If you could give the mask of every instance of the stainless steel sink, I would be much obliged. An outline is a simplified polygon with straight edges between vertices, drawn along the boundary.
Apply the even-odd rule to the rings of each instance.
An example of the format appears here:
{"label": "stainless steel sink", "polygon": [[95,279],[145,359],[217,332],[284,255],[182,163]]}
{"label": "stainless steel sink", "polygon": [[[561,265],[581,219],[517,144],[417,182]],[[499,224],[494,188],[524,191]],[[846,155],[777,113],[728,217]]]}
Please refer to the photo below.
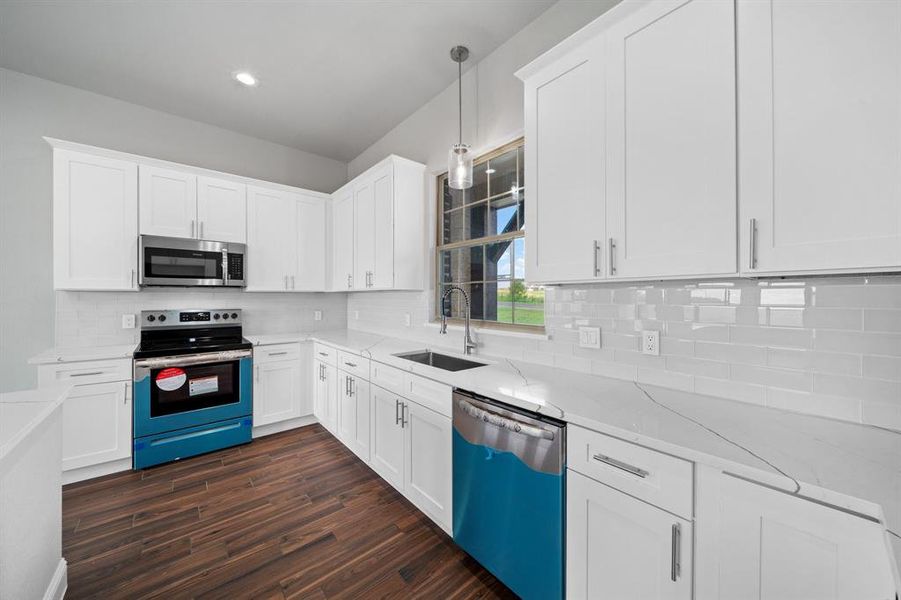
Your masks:
{"label": "stainless steel sink", "polygon": [[485,366],[485,363],[476,362],[465,359],[429,351],[418,351],[394,355],[397,357],[444,370],[455,372]]}

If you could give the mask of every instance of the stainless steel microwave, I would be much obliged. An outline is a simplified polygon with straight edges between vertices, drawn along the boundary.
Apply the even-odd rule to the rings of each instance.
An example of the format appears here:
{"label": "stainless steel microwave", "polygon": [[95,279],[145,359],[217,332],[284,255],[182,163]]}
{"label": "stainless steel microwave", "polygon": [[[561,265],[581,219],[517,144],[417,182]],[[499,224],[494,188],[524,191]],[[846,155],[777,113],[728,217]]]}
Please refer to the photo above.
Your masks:
{"label": "stainless steel microwave", "polygon": [[246,245],[238,243],[188,239],[146,235],[140,235],[140,271],[139,284],[145,286],[201,286],[244,287],[246,278]]}

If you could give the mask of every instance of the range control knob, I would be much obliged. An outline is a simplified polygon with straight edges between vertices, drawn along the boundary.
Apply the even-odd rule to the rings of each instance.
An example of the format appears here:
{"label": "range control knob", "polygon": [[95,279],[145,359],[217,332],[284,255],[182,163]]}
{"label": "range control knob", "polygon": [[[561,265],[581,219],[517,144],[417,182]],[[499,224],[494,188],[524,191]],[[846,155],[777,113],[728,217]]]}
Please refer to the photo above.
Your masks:
{"label": "range control knob", "polygon": [[158,318],[159,321],[162,322],[166,321],[166,317],[164,314],[160,314]]}
{"label": "range control knob", "polygon": [[231,316],[232,319],[237,319],[238,317],[237,313],[232,313]]}
{"label": "range control knob", "polygon": [[156,319],[157,318],[153,315],[148,315],[147,317],[147,321],[152,322],[154,322]]}
{"label": "range control knob", "polygon": [[230,316],[226,313],[223,313],[222,318],[224,319],[228,319],[229,317]]}
{"label": "range control knob", "polygon": [[213,316],[214,320],[218,320],[220,318],[220,314],[219,313],[215,313]]}

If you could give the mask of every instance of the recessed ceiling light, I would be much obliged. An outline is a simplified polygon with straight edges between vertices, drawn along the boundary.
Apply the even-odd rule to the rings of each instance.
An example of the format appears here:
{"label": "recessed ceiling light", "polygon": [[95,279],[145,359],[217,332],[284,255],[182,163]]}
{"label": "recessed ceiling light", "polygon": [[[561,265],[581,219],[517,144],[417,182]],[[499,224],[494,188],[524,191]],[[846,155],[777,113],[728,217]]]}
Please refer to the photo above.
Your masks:
{"label": "recessed ceiling light", "polygon": [[253,87],[258,85],[258,81],[251,73],[244,71],[238,71],[233,74],[234,79],[244,85],[249,87]]}

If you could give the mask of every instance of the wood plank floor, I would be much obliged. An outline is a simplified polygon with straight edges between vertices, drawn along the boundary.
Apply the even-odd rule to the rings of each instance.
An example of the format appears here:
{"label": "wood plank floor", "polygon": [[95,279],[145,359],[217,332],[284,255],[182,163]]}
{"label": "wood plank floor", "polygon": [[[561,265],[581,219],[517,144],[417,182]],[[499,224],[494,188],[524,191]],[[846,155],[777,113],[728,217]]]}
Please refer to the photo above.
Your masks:
{"label": "wood plank floor", "polygon": [[460,598],[515,598],[511,592],[455,545],[450,538],[318,424],[259,439],[250,444],[139,472],[126,472],[63,487],[63,553],[68,562],[68,599],[87,598]]}

